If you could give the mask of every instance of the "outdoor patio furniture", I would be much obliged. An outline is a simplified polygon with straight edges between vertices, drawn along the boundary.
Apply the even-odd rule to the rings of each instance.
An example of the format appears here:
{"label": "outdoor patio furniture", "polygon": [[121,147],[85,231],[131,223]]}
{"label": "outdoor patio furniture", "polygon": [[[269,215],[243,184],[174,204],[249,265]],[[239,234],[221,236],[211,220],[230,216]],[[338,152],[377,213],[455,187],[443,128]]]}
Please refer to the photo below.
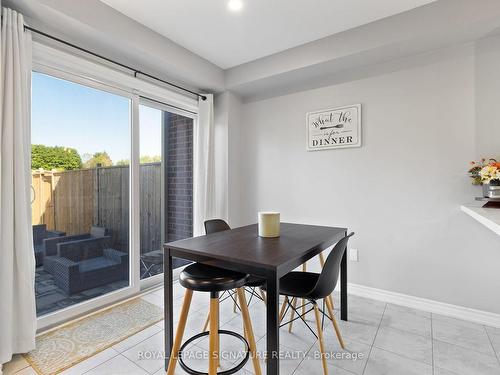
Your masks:
{"label": "outdoor patio furniture", "polygon": [[111,236],[102,236],[104,237],[91,238],[59,243],[57,245],[57,255],[47,256],[45,259],[44,269],[52,275],[56,285],[69,295],[78,292],[121,280],[128,280],[129,270],[129,258],[128,254],[111,248]]}
{"label": "outdoor patio furniture", "polygon": [[142,269],[141,279],[147,278],[163,272],[163,250],[156,250],[145,253],[141,254],[140,261],[141,261]]}
{"label": "outdoor patio furniture", "polygon": [[65,242],[87,239],[104,237],[107,233],[106,228],[98,226],[91,226],[90,233],[79,234],[75,235],[63,236],[55,238],[51,238],[44,241],[44,256],[51,256],[58,255],[58,244]]}
{"label": "outdoor patio furniture", "polygon": [[51,238],[59,238],[65,235],[65,232],[51,230],[47,230],[46,224],[32,225],[33,234],[33,238],[34,250],[36,262],[36,267],[40,267],[43,263],[45,246],[45,240]]}

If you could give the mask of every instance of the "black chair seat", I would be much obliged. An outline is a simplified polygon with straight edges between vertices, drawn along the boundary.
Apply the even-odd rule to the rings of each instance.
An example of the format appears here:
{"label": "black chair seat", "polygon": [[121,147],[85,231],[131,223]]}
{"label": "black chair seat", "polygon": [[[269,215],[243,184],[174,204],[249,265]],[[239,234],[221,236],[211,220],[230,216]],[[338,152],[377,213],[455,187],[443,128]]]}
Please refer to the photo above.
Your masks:
{"label": "black chair seat", "polygon": [[[302,298],[308,298],[311,292],[315,287],[317,283],[318,279],[320,275],[316,273],[306,272],[297,272],[293,271],[280,278],[280,286],[279,291],[281,295]],[[265,286],[262,287],[265,289]]]}
{"label": "black chair seat", "polygon": [[194,263],[184,268],[179,277],[179,281],[182,286],[188,289],[205,292],[217,292],[239,288],[244,286],[247,280],[248,275],[241,273],[215,267],[198,263]]}
{"label": "black chair seat", "polygon": [[265,280],[256,276],[254,276],[250,275],[248,278],[246,283],[245,286],[250,287],[263,287],[265,284]]}

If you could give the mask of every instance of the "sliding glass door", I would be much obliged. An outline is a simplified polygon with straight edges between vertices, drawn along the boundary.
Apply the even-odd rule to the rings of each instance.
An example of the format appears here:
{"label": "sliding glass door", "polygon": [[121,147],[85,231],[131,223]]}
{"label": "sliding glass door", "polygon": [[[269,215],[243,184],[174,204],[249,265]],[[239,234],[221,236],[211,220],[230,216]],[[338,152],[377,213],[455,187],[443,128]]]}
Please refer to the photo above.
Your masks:
{"label": "sliding glass door", "polygon": [[[196,115],[172,106],[78,76],[46,68],[32,73],[32,163],[31,170],[32,226],[36,264],[36,296],[37,314],[42,327],[48,326],[136,294],[143,289],[163,282],[163,243],[193,236],[193,129]],[[175,268],[185,264],[180,260],[175,260]]]}

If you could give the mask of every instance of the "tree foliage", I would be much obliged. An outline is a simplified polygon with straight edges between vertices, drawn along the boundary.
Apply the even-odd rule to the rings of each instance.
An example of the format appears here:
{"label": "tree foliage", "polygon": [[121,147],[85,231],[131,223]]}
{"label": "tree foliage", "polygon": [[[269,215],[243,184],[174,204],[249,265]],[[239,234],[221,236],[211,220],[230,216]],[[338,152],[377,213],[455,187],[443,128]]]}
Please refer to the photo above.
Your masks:
{"label": "tree foliage", "polygon": [[[157,163],[161,162],[161,156],[159,155],[150,156],[148,155],[144,155],[140,157],[140,164]],[[127,166],[131,163],[129,159],[124,159],[116,162],[115,166]]]}
{"label": "tree foliage", "polygon": [[58,146],[48,146],[36,144],[31,147],[32,158],[31,156],[32,165],[32,169],[57,170],[69,170],[80,169],[82,166],[82,161],[76,149]]}
{"label": "tree foliage", "polygon": [[130,162],[130,160],[128,159],[123,159],[118,161],[114,164],[117,166],[129,166]]}
{"label": "tree foliage", "polygon": [[140,162],[141,164],[150,163],[154,163],[161,162],[161,156],[159,155],[150,156],[146,155],[144,155],[140,157]]}
{"label": "tree foliage", "polygon": [[97,166],[104,167],[108,167],[113,165],[113,163],[110,157],[106,151],[101,151],[103,152],[97,152],[93,154],[91,158],[85,161],[83,165],[84,168],[96,168]]}

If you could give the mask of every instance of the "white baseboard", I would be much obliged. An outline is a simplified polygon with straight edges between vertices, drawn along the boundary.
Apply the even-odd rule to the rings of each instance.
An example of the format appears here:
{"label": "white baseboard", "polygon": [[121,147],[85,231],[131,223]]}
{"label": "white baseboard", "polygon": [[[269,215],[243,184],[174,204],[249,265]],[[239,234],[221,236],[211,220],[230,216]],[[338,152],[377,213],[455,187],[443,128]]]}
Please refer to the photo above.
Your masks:
{"label": "white baseboard", "polygon": [[350,283],[349,282],[348,287],[349,294],[364,297],[408,307],[443,315],[485,325],[500,328],[500,314],[492,313],[456,305],[449,304],[428,299],[413,296],[389,291]]}

